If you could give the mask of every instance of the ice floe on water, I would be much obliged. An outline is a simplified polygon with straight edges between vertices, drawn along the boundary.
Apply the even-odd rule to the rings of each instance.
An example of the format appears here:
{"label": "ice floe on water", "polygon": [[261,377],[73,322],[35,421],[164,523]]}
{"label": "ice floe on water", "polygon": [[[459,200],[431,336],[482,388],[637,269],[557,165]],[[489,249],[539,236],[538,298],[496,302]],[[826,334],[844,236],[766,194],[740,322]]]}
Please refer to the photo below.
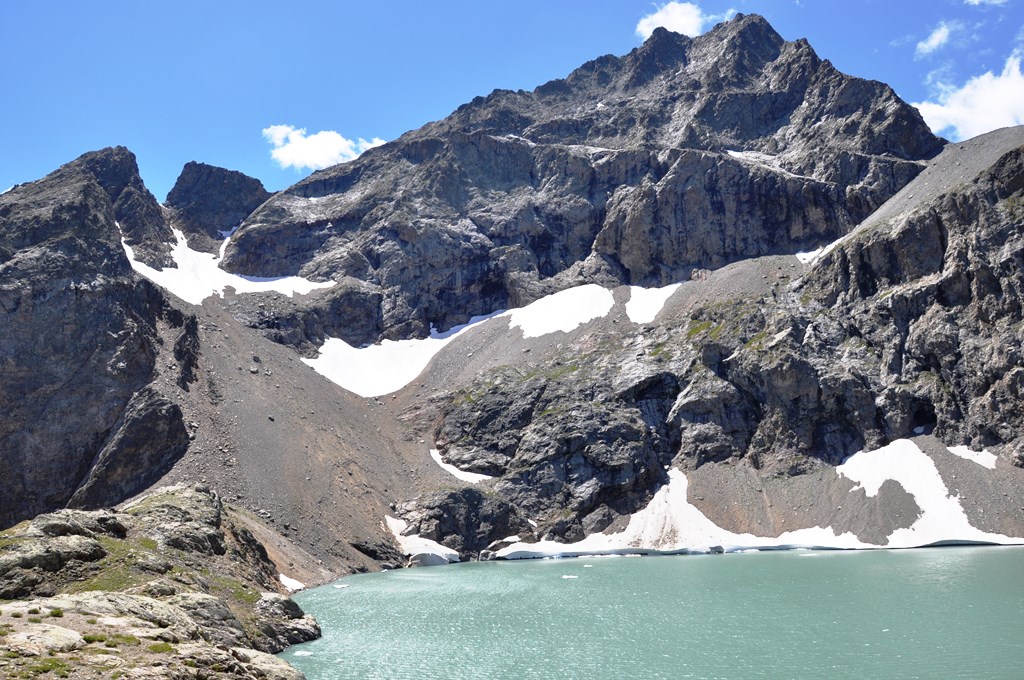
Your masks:
{"label": "ice floe on water", "polygon": [[947,449],[952,453],[961,458],[972,461],[980,465],[989,469],[995,469],[997,459],[996,455],[986,450],[978,451],[974,451],[965,446],[954,446]]}
{"label": "ice floe on water", "polygon": [[920,517],[908,528],[894,530],[884,545],[866,544],[849,532],[838,534],[830,527],[812,527],[786,532],[775,538],[730,532],[716,525],[687,500],[688,481],[684,473],[675,469],[669,470],[669,483],[660,488],[647,507],[632,515],[625,529],[615,534],[593,534],[574,544],[549,541],[512,544],[496,552],[498,557],[509,559],[554,556],[574,556],[639,552],[665,553],[722,551],[737,552],[760,548],[824,548],[849,549],[918,547],[943,542],[979,542],[999,544],[1020,544],[1024,539],[981,531],[971,526],[958,499],[950,495],[933,461],[910,440],[898,440],[881,449],[854,454],[835,470],[838,474],[859,484],[854,490],[863,488],[869,497],[875,496],[886,480],[896,481],[912,496],[921,510]]}
{"label": "ice floe on water", "polygon": [[569,332],[594,319],[604,317],[613,307],[614,299],[611,291],[596,284],[588,284],[558,292],[540,299],[524,307],[506,312],[510,320],[510,327],[521,328],[524,338],[533,338],[560,331]]}
{"label": "ice floe on water", "polygon": [[173,229],[176,242],[172,247],[171,255],[176,267],[158,270],[136,260],[133,249],[122,239],[122,244],[133,270],[189,303],[199,305],[205,299],[214,295],[223,296],[225,289],[234,288],[237,293],[245,293],[274,291],[286,295],[305,294],[315,289],[335,286],[335,281],[315,282],[297,276],[281,277],[263,277],[241,276],[219,268],[224,249],[222,244],[221,257],[193,250],[188,247],[186,238],[181,230]]}
{"label": "ice floe on water", "polygon": [[462,481],[474,484],[494,478],[489,475],[464,471],[451,464],[444,462],[441,457],[440,452],[436,449],[430,449],[430,456],[440,467],[450,474]]}
{"label": "ice floe on water", "polygon": [[625,306],[627,315],[633,323],[641,324],[653,322],[670,296],[682,285],[678,283],[659,288],[647,288],[636,286],[629,286],[630,297]]}

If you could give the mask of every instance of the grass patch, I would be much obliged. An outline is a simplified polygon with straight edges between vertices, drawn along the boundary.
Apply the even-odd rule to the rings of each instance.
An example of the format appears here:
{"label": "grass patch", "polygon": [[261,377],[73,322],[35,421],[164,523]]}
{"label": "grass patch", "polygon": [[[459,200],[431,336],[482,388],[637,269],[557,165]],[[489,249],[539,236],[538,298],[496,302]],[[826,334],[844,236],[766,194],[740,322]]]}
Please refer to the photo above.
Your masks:
{"label": "grass patch", "polygon": [[151,652],[156,653],[166,653],[173,652],[175,648],[169,643],[161,641],[150,645],[146,648]]}
{"label": "grass patch", "polygon": [[17,612],[13,612],[9,615],[13,618],[22,618],[23,614],[20,612],[15,611]]}
{"label": "grass patch", "polygon": [[36,616],[32,616],[27,619],[29,623],[41,623],[42,621],[41,617]]}
{"label": "grass patch", "polygon": [[104,642],[104,646],[110,648],[115,648],[124,645],[136,646],[140,644],[140,640],[136,637],[132,635],[119,633],[115,633],[106,638]]}
{"label": "grass patch", "polygon": [[260,593],[250,588],[240,581],[229,577],[212,575],[210,577],[214,585],[223,595],[227,596],[236,601],[250,605],[254,605],[260,600]]}
{"label": "grass patch", "polygon": [[70,677],[72,668],[67,662],[60,659],[59,658],[38,658],[25,667],[25,671],[35,675],[42,675],[48,673],[53,673],[59,677]]}
{"label": "grass patch", "polygon": [[90,633],[82,636],[84,641],[88,643],[104,642],[106,639],[106,635],[97,633]]}
{"label": "grass patch", "polygon": [[42,611],[37,607],[32,607],[27,610],[27,613],[32,614],[38,614]]}
{"label": "grass patch", "polygon": [[53,618],[60,618],[64,616],[63,610],[59,608],[55,608],[50,611],[49,616]]}

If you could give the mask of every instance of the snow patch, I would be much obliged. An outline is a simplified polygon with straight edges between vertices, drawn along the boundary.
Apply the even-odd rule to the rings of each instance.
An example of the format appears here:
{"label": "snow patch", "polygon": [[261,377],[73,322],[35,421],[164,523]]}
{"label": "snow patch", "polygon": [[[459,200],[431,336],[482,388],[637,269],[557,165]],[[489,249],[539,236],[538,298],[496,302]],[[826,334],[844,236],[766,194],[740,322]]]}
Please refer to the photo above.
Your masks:
{"label": "snow patch", "polygon": [[496,312],[490,315],[473,317],[467,324],[454,327],[443,333],[432,331],[430,337],[422,339],[398,340],[384,340],[377,344],[356,348],[337,338],[328,338],[321,347],[316,358],[301,360],[324,377],[345,389],[367,398],[385,395],[403,388],[419,376],[434,356],[457,336],[472,326],[504,313]]}
{"label": "snow patch", "polygon": [[919,518],[908,528],[895,530],[888,538],[887,548],[919,547],[943,541],[970,541],[1003,544],[1019,543],[1021,539],[1013,539],[1004,535],[985,532],[971,526],[958,498],[951,496],[932,459],[911,440],[901,439],[875,451],[855,453],[835,469],[837,473],[859,484],[852,490],[863,489],[869,497],[875,496],[883,483],[889,480],[897,481],[913,498],[921,511]]}
{"label": "snow patch", "polygon": [[223,295],[226,288],[231,287],[238,293],[275,291],[285,295],[306,294],[315,289],[333,287],[337,282],[313,282],[298,276],[280,277],[255,277],[233,274],[219,268],[224,248],[222,244],[220,257],[190,249],[182,231],[173,229],[176,242],[171,251],[171,255],[176,267],[158,270],[136,260],[133,249],[122,239],[122,245],[133,269],[137,272],[190,304],[199,305],[205,299],[214,295]]}
{"label": "snow patch", "polygon": [[807,265],[817,259],[824,249],[824,247],[819,247],[819,248],[811,251],[795,253],[795,255],[800,262]]}
{"label": "snow patch", "polygon": [[384,516],[388,528],[394,536],[403,554],[411,557],[422,556],[434,556],[448,562],[458,562],[460,558],[458,552],[434,541],[416,535],[406,536],[401,533],[407,529],[407,523],[403,520],[389,516]]}
{"label": "snow patch", "polygon": [[645,288],[637,286],[630,286],[630,297],[625,306],[626,312],[632,323],[641,324],[653,322],[671,295],[682,285],[678,283],[659,288]]}
{"label": "snow patch", "polygon": [[812,251],[797,253],[795,255],[801,263],[807,264],[811,264],[815,262],[831,252],[845,240],[849,234],[840,237],[834,241],[824,246]]}
{"label": "snow patch", "polygon": [[670,481],[657,492],[647,507],[631,516],[629,523],[623,531],[615,534],[593,534],[576,543],[565,544],[554,541],[515,544],[497,551],[499,558],[514,559],[537,557],[615,554],[707,552],[716,551],[732,552],[759,547],[786,548],[805,547],[862,548],[875,547],[862,543],[851,532],[838,535],[830,528],[815,527],[787,532],[776,538],[733,533],[718,527],[687,500],[688,480],[683,472],[673,469],[668,472]]}
{"label": "snow patch", "polygon": [[687,500],[688,481],[684,473],[675,469],[669,471],[669,483],[658,490],[647,507],[632,515],[625,530],[614,534],[593,534],[576,543],[545,541],[510,545],[496,552],[498,558],[513,559],[540,557],[651,553],[716,552],[738,552],[759,549],[851,549],[920,547],[943,541],[961,541],[1019,545],[1024,539],[984,532],[970,525],[958,499],[950,497],[933,461],[910,440],[898,440],[882,449],[854,454],[836,469],[837,473],[854,481],[872,497],[886,480],[898,481],[913,497],[923,513],[911,527],[894,531],[885,546],[863,543],[852,533],[837,534],[831,527],[814,527],[785,532],[776,538],[734,533],[717,526]]}
{"label": "snow patch", "polygon": [[567,289],[540,299],[524,307],[507,312],[510,320],[510,327],[517,327],[522,330],[524,338],[538,337],[555,332],[569,332],[591,320],[605,316],[612,308],[614,301],[612,292],[596,284],[587,284],[579,287]]}
{"label": "snow patch", "polygon": [[305,584],[295,579],[289,577],[283,574],[279,574],[279,581],[291,592],[293,592],[305,589]]}
{"label": "snow patch", "polygon": [[978,451],[971,450],[966,446],[947,447],[950,452],[957,456],[974,462],[989,469],[995,469],[996,466],[997,456],[986,450]]}
{"label": "snow patch", "polygon": [[451,464],[444,462],[441,457],[440,452],[436,449],[430,449],[430,457],[444,470],[460,480],[474,484],[491,479],[494,477],[489,475],[464,471]]}

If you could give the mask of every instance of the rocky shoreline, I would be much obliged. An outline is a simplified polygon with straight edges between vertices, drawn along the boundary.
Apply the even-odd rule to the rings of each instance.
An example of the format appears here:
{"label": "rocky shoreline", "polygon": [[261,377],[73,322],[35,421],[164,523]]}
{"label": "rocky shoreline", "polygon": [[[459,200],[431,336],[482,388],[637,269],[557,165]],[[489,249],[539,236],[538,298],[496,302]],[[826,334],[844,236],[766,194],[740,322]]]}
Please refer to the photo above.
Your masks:
{"label": "rocky shoreline", "polygon": [[217,494],[205,486],[162,488],[116,510],[62,510],[39,516],[0,533],[0,675],[25,678],[52,671],[57,677],[75,677],[178,678],[205,678],[228,674],[233,677],[294,680],[304,676],[272,655],[291,645],[320,637],[319,625],[288,597],[265,547],[253,537],[241,515],[225,505]]}

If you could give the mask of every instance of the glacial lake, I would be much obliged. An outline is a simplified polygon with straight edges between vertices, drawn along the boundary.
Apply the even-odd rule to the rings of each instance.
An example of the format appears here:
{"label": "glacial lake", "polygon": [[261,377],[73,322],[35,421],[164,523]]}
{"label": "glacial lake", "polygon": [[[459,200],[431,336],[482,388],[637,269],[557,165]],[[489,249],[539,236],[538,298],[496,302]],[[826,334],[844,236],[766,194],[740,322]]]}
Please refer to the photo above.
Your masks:
{"label": "glacial lake", "polygon": [[296,595],[295,599],[321,622],[324,638],[291,648],[280,654],[313,680],[344,678],[948,678],[1024,678],[1024,547],[952,547],[925,549],[864,551],[800,551],[634,558],[592,558],[475,563],[352,576]]}

